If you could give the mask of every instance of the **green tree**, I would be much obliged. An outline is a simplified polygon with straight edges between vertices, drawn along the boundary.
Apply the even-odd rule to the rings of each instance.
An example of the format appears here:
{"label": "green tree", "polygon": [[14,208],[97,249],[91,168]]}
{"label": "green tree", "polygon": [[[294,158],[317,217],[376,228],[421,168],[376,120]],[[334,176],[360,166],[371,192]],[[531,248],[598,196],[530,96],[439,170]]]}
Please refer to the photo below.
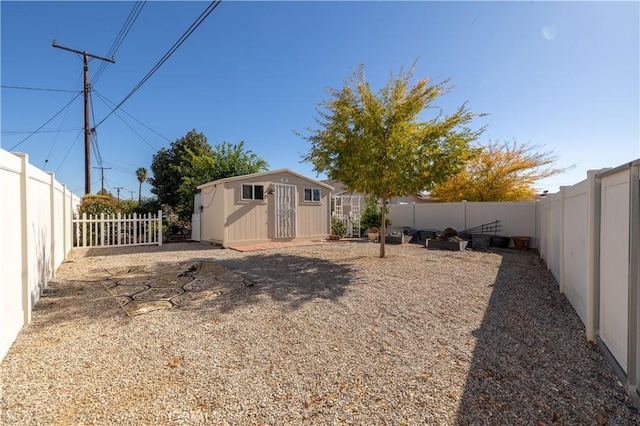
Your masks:
{"label": "green tree", "polygon": [[518,144],[515,140],[510,143],[491,143],[481,148],[480,153],[469,160],[462,171],[434,188],[431,192],[431,196],[441,202],[476,201],[492,202],[519,201],[530,201],[535,199],[536,193],[534,185],[538,180],[565,172],[567,169],[554,168],[553,164],[557,161],[557,157],[551,152],[542,152],[540,145]]}
{"label": "green tree", "polygon": [[[420,120],[420,114],[449,89],[445,87],[447,81],[432,86],[427,78],[420,79],[412,87],[413,67],[408,73],[401,70],[397,77],[392,76],[387,84],[375,95],[365,78],[364,69],[362,65],[340,89],[328,89],[329,98],[320,104],[325,110],[319,110],[318,128],[305,138],[312,146],[303,160],[312,163],[315,171],[327,174],[328,178],[342,182],[348,190],[360,192],[381,200],[383,208],[381,217],[382,235],[386,234],[386,202],[391,198],[427,190],[460,170],[473,153],[470,143],[477,139],[484,129],[472,130],[465,126],[479,115],[468,111],[465,103],[450,115],[435,117],[424,121]],[[380,258],[385,256],[385,238],[380,238]]]}
{"label": "green tree", "polygon": [[204,134],[197,133],[195,129],[190,131],[183,137],[171,143],[168,149],[164,148],[160,149],[153,157],[151,167],[151,171],[154,176],[148,179],[152,187],[151,192],[157,196],[161,204],[167,204],[173,207],[178,206],[181,200],[179,190],[183,178],[190,169],[192,156],[211,155],[212,150]]}
{"label": "green tree", "polygon": [[138,204],[140,205],[142,201],[141,193],[141,189],[142,185],[147,179],[148,176],[147,169],[143,167],[139,167],[136,171],[137,180],[139,181],[139,197]]}
{"label": "green tree", "polygon": [[266,171],[268,167],[268,163],[251,151],[244,151],[244,141],[236,145],[228,142],[215,145],[211,155],[190,153],[191,157],[187,171],[182,177],[182,181],[178,191],[180,195],[181,200],[177,207],[178,214],[182,217],[188,217],[193,211],[194,196],[197,192],[197,185],[220,179]]}

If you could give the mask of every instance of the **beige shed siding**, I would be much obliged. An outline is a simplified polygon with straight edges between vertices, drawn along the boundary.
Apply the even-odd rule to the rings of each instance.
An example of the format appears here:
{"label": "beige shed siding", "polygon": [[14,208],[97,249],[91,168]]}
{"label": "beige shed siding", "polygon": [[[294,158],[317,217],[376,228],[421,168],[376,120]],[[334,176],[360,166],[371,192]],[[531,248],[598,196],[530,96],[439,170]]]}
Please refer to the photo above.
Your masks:
{"label": "beige shed siding", "polygon": [[[226,183],[225,200],[227,206],[225,226],[227,230],[226,244],[234,244],[246,242],[265,241],[269,239],[268,232],[268,196],[266,192],[271,182],[258,179],[246,179],[248,180],[235,181]],[[263,185],[265,192],[265,200],[242,200],[242,186],[247,184],[258,185]]]}
{"label": "beige shed siding", "polygon": [[[330,234],[330,188],[323,184],[296,174],[285,169],[280,171],[268,172],[211,182],[198,187],[201,191],[201,199],[204,210],[201,216],[201,241],[215,242],[228,246],[256,243],[276,240],[276,217],[275,194],[267,194],[278,184],[295,185],[296,235],[289,240],[298,240],[324,238]],[[242,186],[248,184],[264,186],[265,200],[242,200]],[[304,201],[304,188],[316,188],[320,190],[320,202]]]}
{"label": "beige shed siding", "polygon": [[[310,182],[301,182],[297,189],[298,203],[297,212],[298,236],[306,238],[313,237],[325,237],[329,235],[328,223],[328,213],[329,191],[325,188],[311,186]],[[304,188],[319,188],[321,192],[321,202],[304,202]]]}
{"label": "beige shed siding", "polygon": [[217,185],[206,188],[201,191],[201,198],[204,209],[201,219],[201,241],[215,242],[220,244],[224,244],[224,190],[223,185]]}

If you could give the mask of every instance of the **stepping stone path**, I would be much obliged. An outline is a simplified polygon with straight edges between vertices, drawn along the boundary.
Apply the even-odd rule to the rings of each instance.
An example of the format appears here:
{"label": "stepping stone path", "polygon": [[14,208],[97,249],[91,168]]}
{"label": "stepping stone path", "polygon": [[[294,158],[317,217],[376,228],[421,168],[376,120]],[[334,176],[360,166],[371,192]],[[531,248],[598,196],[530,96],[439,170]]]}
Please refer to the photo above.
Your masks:
{"label": "stepping stone path", "polygon": [[111,270],[105,269],[92,271],[91,276],[85,277],[91,280],[100,281],[129,317],[161,309],[165,309],[203,303],[225,294],[231,293],[253,285],[253,283],[240,274],[225,267],[209,261],[198,261],[185,264],[164,265],[159,267],[133,266]]}

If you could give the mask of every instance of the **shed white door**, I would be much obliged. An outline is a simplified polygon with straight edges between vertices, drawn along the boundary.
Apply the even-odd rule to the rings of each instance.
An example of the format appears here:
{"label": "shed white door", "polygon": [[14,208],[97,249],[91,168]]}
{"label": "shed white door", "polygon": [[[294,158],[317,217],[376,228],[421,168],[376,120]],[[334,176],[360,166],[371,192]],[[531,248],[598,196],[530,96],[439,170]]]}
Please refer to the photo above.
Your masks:
{"label": "shed white door", "polygon": [[296,236],[296,201],[295,197],[296,193],[296,189],[295,185],[277,184],[275,186],[275,232],[275,238],[292,238]]}

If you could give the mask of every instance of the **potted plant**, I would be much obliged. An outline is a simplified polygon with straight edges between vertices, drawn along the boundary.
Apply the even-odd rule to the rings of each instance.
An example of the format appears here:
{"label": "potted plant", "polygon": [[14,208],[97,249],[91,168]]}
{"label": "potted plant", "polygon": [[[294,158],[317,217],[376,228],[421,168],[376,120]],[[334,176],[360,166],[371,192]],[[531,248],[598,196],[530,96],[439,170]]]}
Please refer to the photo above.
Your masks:
{"label": "potted plant", "polygon": [[346,224],[334,216],[331,221],[331,234],[329,238],[331,240],[337,240],[346,236],[347,234]]}
{"label": "potted plant", "polygon": [[376,226],[372,226],[374,227],[370,227],[367,234],[368,238],[369,241],[374,242],[375,242],[378,236],[379,230]]}

